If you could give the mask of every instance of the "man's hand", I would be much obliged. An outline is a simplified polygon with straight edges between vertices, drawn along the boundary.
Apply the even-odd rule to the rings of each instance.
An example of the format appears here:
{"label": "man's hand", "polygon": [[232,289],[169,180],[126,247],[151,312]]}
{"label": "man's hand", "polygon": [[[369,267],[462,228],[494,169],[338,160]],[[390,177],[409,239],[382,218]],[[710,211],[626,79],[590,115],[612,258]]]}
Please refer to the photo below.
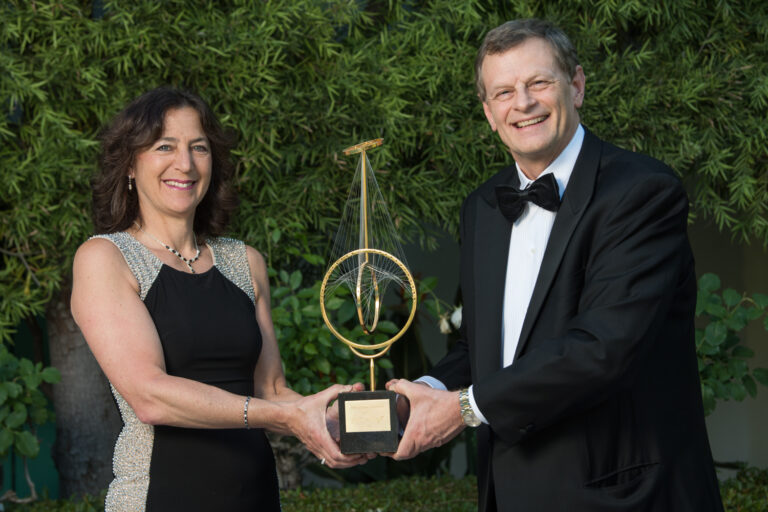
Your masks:
{"label": "man's hand", "polygon": [[393,391],[399,394],[410,403],[410,412],[404,434],[399,444],[397,453],[390,455],[396,460],[410,459],[425,450],[445,444],[463,430],[465,426],[461,416],[457,391],[452,392],[439,390],[405,380],[396,380],[388,381],[386,386],[388,390]]}

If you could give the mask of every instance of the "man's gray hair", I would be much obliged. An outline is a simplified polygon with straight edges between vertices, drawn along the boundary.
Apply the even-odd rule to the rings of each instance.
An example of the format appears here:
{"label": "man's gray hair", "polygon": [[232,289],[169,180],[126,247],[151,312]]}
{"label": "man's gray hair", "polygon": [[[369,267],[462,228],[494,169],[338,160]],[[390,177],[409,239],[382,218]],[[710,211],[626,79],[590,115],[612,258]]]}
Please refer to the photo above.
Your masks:
{"label": "man's gray hair", "polygon": [[566,73],[569,78],[573,78],[579,63],[575,48],[565,33],[552,23],[548,21],[534,18],[509,21],[491,30],[486,36],[478,51],[475,63],[476,86],[478,95],[482,102],[486,102],[486,92],[481,73],[484,59],[487,55],[501,54],[531,38],[539,38],[548,42],[553,48],[557,65]]}

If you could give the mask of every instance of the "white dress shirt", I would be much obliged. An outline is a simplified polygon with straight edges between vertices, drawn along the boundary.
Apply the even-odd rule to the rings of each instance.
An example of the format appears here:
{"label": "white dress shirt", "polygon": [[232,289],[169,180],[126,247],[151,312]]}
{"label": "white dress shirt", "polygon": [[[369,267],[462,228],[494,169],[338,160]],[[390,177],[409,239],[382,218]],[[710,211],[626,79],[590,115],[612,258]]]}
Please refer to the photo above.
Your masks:
{"label": "white dress shirt", "polygon": [[[505,283],[502,325],[503,367],[512,365],[525,317],[535,285],[556,214],[542,208],[535,204],[528,202],[520,216],[514,223],[511,233]],[[556,179],[561,200],[583,143],[584,129],[580,124],[570,142],[555,160],[540,175],[552,173]],[[470,386],[468,395],[470,403],[475,413],[483,423],[488,423],[476,403],[473,393],[473,386]],[[426,376],[419,379],[432,387],[445,390],[444,384],[436,379]],[[520,190],[525,188],[533,182],[525,176],[516,163],[516,167],[520,182]]]}

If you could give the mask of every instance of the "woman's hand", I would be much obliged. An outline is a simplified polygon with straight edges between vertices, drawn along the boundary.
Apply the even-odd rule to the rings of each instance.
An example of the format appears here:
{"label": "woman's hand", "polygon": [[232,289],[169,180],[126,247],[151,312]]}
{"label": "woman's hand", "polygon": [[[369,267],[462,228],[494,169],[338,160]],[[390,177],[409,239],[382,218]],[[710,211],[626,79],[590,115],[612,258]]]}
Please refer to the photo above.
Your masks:
{"label": "woman's hand", "polygon": [[[362,385],[346,386],[336,384],[318,393],[284,404],[290,408],[289,419],[286,426],[290,433],[296,437],[316,456],[328,466],[334,468],[345,468],[365,463],[370,457],[365,454],[355,454],[345,455],[341,453],[338,444],[332,437],[326,422],[328,405],[336,399],[339,393],[345,392],[358,391],[362,389]],[[338,411],[335,412],[336,430],[338,430]],[[329,414],[333,417],[333,411]]]}
{"label": "woman's hand", "polygon": [[[340,438],[339,413],[338,399],[326,410],[326,425],[329,432],[333,439],[339,444]],[[358,382],[353,384],[351,391],[356,392],[364,390],[364,385]]]}

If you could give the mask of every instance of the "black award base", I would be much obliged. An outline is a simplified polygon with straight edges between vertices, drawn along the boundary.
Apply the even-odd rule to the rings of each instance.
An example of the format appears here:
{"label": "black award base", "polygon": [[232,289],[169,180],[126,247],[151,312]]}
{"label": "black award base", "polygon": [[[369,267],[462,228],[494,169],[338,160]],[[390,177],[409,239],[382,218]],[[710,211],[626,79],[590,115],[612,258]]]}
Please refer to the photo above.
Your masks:
{"label": "black award base", "polygon": [[364,453],[393,453],[397,451],[399,427],[396,411],[396,394],[391,391],[364,391],[339,394],[340,449],[343,454]]}

